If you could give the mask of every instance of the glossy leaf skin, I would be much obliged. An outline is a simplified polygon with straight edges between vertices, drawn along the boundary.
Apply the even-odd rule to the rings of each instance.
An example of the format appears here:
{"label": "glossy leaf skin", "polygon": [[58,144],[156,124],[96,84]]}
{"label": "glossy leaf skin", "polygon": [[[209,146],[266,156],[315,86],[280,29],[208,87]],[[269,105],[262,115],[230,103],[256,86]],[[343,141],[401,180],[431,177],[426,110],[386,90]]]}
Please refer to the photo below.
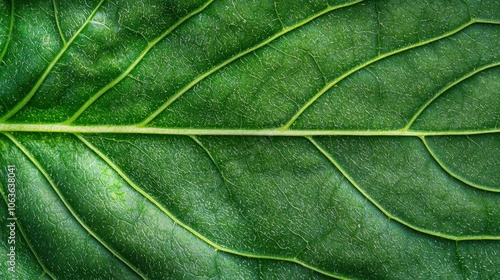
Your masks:
{"label": "glossy leaf skin", "polygon": [[12,222],[11,186],[7,178],[15,173],[16,272],[8,271],[9,231],[1,230],[2,279],[487,279],[500,279],[500,14],[498,1],[398,1],[394,0],[266,1],[195,0],[91,1],[0,1],[0,207],[2,228]]}

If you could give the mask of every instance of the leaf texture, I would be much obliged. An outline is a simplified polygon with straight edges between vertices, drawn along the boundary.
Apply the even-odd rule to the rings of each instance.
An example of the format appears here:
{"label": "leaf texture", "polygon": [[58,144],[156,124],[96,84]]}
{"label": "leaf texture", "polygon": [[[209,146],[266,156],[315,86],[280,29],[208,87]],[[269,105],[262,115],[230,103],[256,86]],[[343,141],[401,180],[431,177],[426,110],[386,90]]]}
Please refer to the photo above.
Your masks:
{"label": "leaf texture", "polygon": [[9,231],[1,231],[1,250],[6,266],[0,270],[1,279],[477,279],[500,279],[500,16],[498,1],[451,0],[415,1],[386,0],[304,1],[168,0],[117,1],[3,0],[0,4],[0,180],[2,226],[11,222],[9,166],[15,166],[16,272],[8,272]]}

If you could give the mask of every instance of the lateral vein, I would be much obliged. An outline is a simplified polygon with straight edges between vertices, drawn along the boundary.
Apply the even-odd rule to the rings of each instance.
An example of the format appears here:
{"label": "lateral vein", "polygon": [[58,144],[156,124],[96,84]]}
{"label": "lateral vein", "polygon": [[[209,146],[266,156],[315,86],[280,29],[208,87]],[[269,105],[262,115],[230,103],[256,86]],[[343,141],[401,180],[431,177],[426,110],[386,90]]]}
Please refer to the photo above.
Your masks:
{"label": "lateral vein", "polygon": [[363,63],[353,68],[329,82],[311,98],[290,118],[286,124],[281,127],[282,130],[287,130],[304,112],[306,110],[322,96],[329,90],[341,81],[350,76],[354,73],[368,66],[388,57],[404,52],[408,50],[423,46],[442,39],[446,38],[459,32],[463,30],[467,27],[473,24],[478,23],[484,23],[480,21],[470,21],[455,29],[436,37],[423,41],[398,49],[379,55],[374,58]]}
{"label": "lateral vein", "polygon": [[48,66],[36,82],[34,86],[26,96],[9,111],[2,117],[0,118],[0,122],[4,122],[15,114],[25,106],[39,89],[45,80],[52,70],[74,41],[88,24],[95,15],[102,4],[106,0],[101,0],[83,24],[78,30],[67,42],[61,49]]}
{"label": "lateral vein", "polygon": [[62,29],[59,18],[59,12],[58,7],[56,1],[57,0],[52,0],[53,4],[54,14],[54,16],[56,23],[57,28],[62,41],[65,46],[67,43],[66,39],[62,30]]}
{"label": "lateral vein", "polygon": [[500,192],[500,189],[498,189],[492,188],[474,183],[466,179],[451,171],[439,158],[435,153],[433,149],[430,146],[426,138],[424,137],[420,137],[420,138],[429,154],[433,159],[442,169],[445,172],[454,178],[463,183],[473,188],[474,188],[485,191],[494,192]]}
{"label": "lateral vein", "polygon": [[[212,247],[217,251],[221,251],[227,253],[245,257],[259,259],[278,260],[292,262],[322,274],[343,279],[348,279],[331,273],[308,264],[296,258],[286,258],[269,255],[259,255],[252,253],[241,252],[224,247],[207,238],[177,218],[157,201],[143,190],[134,182],[116,165],[103,153],[96,147],[81,135],[75,134],[86,146],[94,152],[102,159],[123,179],[135,190],[146,198],[150,202],[154,205],[176,224],[178,225]],[[198,144],[201,144],[195,136],[190,138]],[[201,148],[208,152],[202,144]]]}
{"label": "lateral vein", "polygon": [[146,118],[137,125],[140,126],[145,126],[158,116],[162,112],[185,93],[197,84],[209,76],[236,60],[269,44],[273,41],[289,32],[302,26],[323,15],[335,10],[354,5],[365,0],[357,0],[345,4],[334,6],[329,7],[310,17],[305,19],[298,23],[289,27],[284,28],[279,32],[270,37],[264,41],[237,54],[226,60],[204,73],[198,76],[192,81],[171,97],[156,110],[152,113]]}
{"label": "lateral vein", "polygon": [[451,83],[447,85],[439,91],[424,104],[420,107],[418,111],[417,111],[403,128],[404,131],[408,130],[413,124],[416,120],[430,105],[432,103],[443,94],[450,89],[471,77],[479,73],[488,69],[496,67],[500,65],[500,61],[495,63],[486,65],[472,71],[464,75]]}
{"label": "lateral vein", "polygon": [[202,11],[211,4],[215,0],[210,0],[184,17],[182,18],[169,28],[163,33],[148,44],[147,46],[139,55],[129,66],[126,70],[99,90],[90,98],[66,121],[63,123],[70,124],[73,122],[90,106],[98,99],[109,90],[119,83],[130,74],[130,73],[143,59],[151,49],[183,23],[192,17],[196,15]]}
{"label": "lateral vein", "polygon": [[[52,279],[56,279],[56,278],[53,274],[45,265],[42,261],[33,247],[33,246],[27,236],[20,220],[19,219],[15,221],[17,225],[22,237],[33,255],[42,269],[43,273],[45,273]],[[6,203],[8,202],[7,197],[2,188],[0,188],[0,193]],[[5,135],[10,138],[8,134],[3,134]]]}
{"label": "lateral vein", "polygon": [[320,153],[328,159],[331,163],[350,183],[356,190],[372,204],[382,213],[389,218],[401,224],[418,232],[442,238],[456,241],[471,240],[500,240],[500,236],[490,236],[486,235],[476,236],[456,236],[448,234],[438,232],[418,227],[392,214],[383,207],[374,199],[360,187],[354,179],[333,157],[333,156],[311,137],[306,137],[316,148]]}
{"label": "lateral vein", "polygon": [[6,42],[0,54],[0,62],[2,62],[5,55],[9,46],[12,36],[14,26],[15,16],[14,12],[15,10],[14,0],[11,0],[11,5],[10,18],[9,29]]}
{"label": "lateral vein", "polygon": [[59,198],[63,204],[82,228],[100,244],[110,252],[114,256],[124,263],[128,267],[143,279],[146,279],[138,269],[136,268],[117,252],[103,241],[94,231],[87,226],[75,211],[71,205],[70,205],[46,170],[31,153],[28,149],[15,138],[11,134],[5,133],[5,134],[23,153],[33,164],[40,172],[44,176],[47,181]]}

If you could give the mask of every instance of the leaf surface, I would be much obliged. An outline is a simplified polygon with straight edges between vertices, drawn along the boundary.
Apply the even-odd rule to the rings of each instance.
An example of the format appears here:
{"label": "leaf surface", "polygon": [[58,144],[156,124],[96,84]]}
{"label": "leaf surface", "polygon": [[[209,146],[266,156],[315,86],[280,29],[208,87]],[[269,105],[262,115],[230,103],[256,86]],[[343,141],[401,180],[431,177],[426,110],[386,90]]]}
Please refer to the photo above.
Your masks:
{"label": "leaf surface", "polygon": [[[15,173],[16,272],[0,269],[0,278],[25,279],[395,279],[499,279],[500,273],[500,9],[496,1],[398,1],[394,0],[310,1],[195,1],[82,1],[4,1],[0,3],[0,171],[2,225],[8,224],[13,215],[8,177]],[[7,262],[9,231],[2,231],[1,252]]]}

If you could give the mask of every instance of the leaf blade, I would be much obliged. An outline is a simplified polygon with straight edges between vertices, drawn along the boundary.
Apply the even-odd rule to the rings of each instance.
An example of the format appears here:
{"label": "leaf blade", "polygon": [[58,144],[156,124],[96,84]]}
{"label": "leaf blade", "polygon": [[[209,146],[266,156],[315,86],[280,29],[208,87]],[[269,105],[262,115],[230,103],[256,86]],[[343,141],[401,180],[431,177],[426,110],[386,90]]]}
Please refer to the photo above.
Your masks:
{"label": "leaf blade", "polygon": [[[0,164],[19,166],[19,271],[18,278],[117,277],[126,279],[145,278],[271,278],[308,279],[495,278],[498,274],[500,214],[498,184],[499,95],[498,6],[494,1],[332,1],[293,3],[286,1],[177,1],[149,0],[113,2],[59,1],[28,1],[0,6],[0,38],[3,60],[0,66],[0,140]],[[6,200],[7,184],[1,180],[2,196]],[[0,169],[1,178],[7,178],[6,169]],[[2,242],[2,253],[10,249]]]}

